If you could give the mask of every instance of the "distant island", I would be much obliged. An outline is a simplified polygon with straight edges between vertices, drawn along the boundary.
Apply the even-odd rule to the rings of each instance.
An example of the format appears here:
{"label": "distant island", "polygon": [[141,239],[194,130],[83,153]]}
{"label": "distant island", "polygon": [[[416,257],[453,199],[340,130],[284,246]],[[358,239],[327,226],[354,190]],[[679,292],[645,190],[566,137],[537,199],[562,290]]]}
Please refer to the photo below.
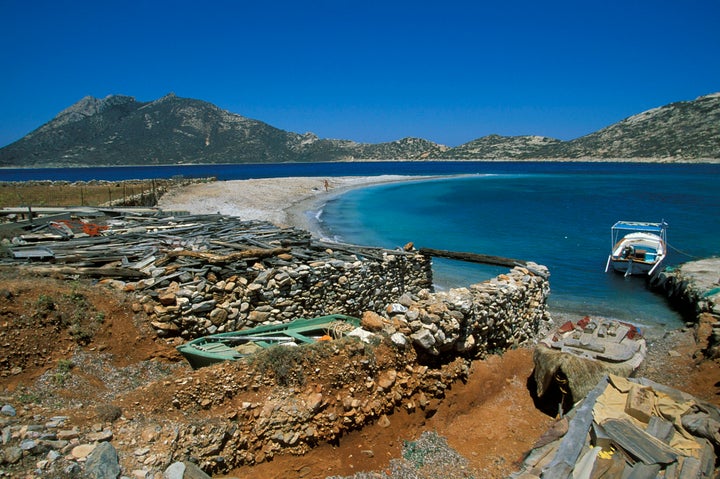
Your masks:
{"label": "distant island", "polygon": [[418,138],[406,138],[395,141],[375,144],[333,139],[322,139],[311,133],[300,134],[282,130],[265,123],[223,110],[210,103],[169,94],[152,102],[139,102],[131,96],[113,95],[100,99],[88,96],[61,112],[53,119],[19,140],[0,149],[0,167],[28,168],[145,165],[316,162],[399,160],[505,160],[518,161],[541,160],[594,161],[720,162],[720,93],[713,93],[691,101],[674,103],[640,113],[588,135],[569,141],[537,136],[512,136],[488,135],[453,148]]}

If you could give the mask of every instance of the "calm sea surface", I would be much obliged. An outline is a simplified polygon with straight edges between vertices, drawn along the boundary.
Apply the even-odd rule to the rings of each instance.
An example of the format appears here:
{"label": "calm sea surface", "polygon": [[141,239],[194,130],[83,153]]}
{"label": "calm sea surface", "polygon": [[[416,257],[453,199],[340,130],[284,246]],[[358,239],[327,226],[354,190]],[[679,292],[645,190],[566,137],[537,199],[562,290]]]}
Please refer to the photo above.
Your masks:
{"label": "calm sea surface", "polygon": [[[610,247],[610,228],[617,220],[668,221],[669,265],[720,254],[720,165],[682,165],[606,163],[423,162],[364,162],[352,163],[224,165],[58,169],[0,169],[0,181],[126,179],[214,176],[221,180],[293,176],[450,175],[466,176],[373,186],[351,191],[330,201],[317,213],[323,235],[349,242],[394,248],[412,241],[416,246],[481,253],[535,261],[551,269],[551,310],[574,315],[597,314],[629,320],[651,328],[673,328],[681,325],[681,318],[667,306],[665,298],[647,291],[643,280],[603,272]],[[435,280],[439,289],[468,285],[494,276],[505,269],[445,260],[435,260]]]}

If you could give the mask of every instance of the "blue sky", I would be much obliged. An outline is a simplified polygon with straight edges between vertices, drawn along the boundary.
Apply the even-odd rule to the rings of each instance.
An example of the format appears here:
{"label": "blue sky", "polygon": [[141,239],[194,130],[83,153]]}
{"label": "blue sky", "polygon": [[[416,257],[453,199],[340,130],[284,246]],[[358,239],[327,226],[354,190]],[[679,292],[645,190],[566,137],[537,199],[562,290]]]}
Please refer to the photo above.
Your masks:
{"label": "blue sky", "polygon": [[490,134],[513,135],[537,134],[566,140],[582,136],[651,108],[720,91],[720,2],[716,0],[590,1],[398,1],[384,0],[284,1],[68,1],[0,0],[0,147],[21,138],[85,96],[127,95],[149,102],[168,93],[208,101],[224,109],[290,131],[365,142],[383,142],[413,136],[453,146]]}

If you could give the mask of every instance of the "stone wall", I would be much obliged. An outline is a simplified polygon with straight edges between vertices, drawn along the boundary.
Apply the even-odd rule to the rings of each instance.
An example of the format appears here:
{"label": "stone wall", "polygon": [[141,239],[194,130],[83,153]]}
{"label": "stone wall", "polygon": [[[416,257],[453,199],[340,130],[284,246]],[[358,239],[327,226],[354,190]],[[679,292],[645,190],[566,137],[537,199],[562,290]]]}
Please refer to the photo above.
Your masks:
{"label": "stone wall", "polygon": [[[333,360],[323,362],[318,355],[323,345],[306,350],[293,369],[299,378],[295,387],[277,388],[272,386],[277,379],[270,371],[258,374],[252,361],[225,364],[193,375],[202,374],[202,380],[186,379],[172,394],[172,408],[189,413],[228,407],[233,410],[230,421],[219,417],[206,418],[175,433],[175,461],[194,457],[205,471],[221,471],[242,465],[262,462],[279,453],[303,454],[319,443],[335,440],[350,431],[372,422],[390,427],[395,410],[432,410],[453,382],[466,377],[472,359],[493,351],[499,352],[532,339],[548,316],[545,307],[549,291],[547,268],[529,263],[528,268],[518,267],[487,281],[447,292],[432,293],[425,289],[416,294],[406,293],[377,313],[365,311],[361,325],[372,334],[369,346],[360,341],[346,341],[330,346]],[[255,391],[255,402],[238,402],[237,398],[249,391]],[[223,385],[213,389],[208,394],[208,384]]]}
{"label": "stone wall", "polygon": [[401,338],[391,330],[393,340],[400,343],[406,339],[422,352],[433,356],[448,355],[483,356],[488,353],[502,351],[526,342],[536,336],[541,325],[550,320],[546,307],[549,291],[548,272],[545,267],[530,263],[529,268],[517,267],[490,280],[463,288],[452,289],[448,292],[434,293],[423,291],[417,298],[405,294],[398,302],[387,307],[384,313],[398,333],[407,338]]}
{"label": "stone wall", "polygon": [[650,278],[649,285],[653,290],[663,293],[685,316],[687,320],[692,321],[701,313],[710,312],[720,317],[720,272],[720,258],[710,258],[701,260],[688,262],[676,267],[666,269]]}
{"label": "stone wall", "polygon": [[432,293],[432,259],[413,251],[385,252],[379,257],[348,261],[333,259],[309,262],[293,262],[288,254],[286,265],[266,267],[259,262],[244,271],[222,276],[220,268],[203,270],[204,274],[185,273],[167,286],[146,290],[137,306],[152,316],[152,324],[160,336],[180,335],[185,338],[287,322],[300,317],[308,318],[337,313],[360,317],[366,312],[380,314],[390,322],[396,341],[411,343],[430,355],[453,354],[474,355],[503,350],[522,343],[536,334],[539,326],[546,318],[546,300],[549,293],[548,272],[544,266],[517,267],[488,281],[443,293]]}
{"label": "stone wall", "polygon": [[378,257],[349,260],[331,258],[306,262],[296,259],[291,255],[280,255],[285,264],[266,265],[258,262],[244,270],[228,272],[219,267],[204,268],[195,273],[187,271],[167,286],[145,288],[136,309],[142,307],[151,317],[153,325],[160,336],[180,335],[189,338],[226,331],[240,330],[268,324],[277,324],[301,317],[307,318],[336,313],[359,316],[366,310],[378,311],[404,294],[415,294],[432,287],[431,259],[415,252],[387,251]]}
{"label": "stone wall", "polygon": [[694,323],[697,329],[696,333],[700,341],[708,341],[704,353],[708,358],[720,358],[720,258],[708,258],[700,260],[688,262],[673,268],[667,268],[650,279],[649,286],[654,290],[665,294],[673,305],[682,313],[686,321]]}

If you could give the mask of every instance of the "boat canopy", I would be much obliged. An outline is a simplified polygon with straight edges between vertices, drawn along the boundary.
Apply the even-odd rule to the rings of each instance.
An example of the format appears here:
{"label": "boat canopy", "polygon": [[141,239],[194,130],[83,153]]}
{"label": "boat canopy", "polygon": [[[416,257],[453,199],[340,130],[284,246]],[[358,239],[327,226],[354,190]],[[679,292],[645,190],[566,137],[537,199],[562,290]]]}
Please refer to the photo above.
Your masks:
{"label": "boat canopy", "polygon": [[663,234],[668,225],[665,221],[658,223],[643,222],[623,221],[618,221],[612,228],[613,230],[617,230],[641,232],[652,233],[663,237]]}

